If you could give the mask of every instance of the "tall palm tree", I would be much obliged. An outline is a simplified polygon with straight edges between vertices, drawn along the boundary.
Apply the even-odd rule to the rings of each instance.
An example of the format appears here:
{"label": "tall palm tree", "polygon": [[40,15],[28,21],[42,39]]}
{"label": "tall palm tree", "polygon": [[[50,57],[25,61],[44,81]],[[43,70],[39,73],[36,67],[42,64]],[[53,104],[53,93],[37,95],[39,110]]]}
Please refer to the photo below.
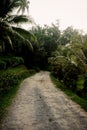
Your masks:
{"label": "tall palm tree", "polygon": [[[33,39],[34,41],[35,39],[35,37],[30,32],[25,30],[21,28],[16,27],[18,26],[14,27],[13,25],[20,23],[27,22],[32,22],[33,20],[27,15],[28,16],[24,15],[24,13],[27,8],[28,11],[29,7],[29,1],[27,0],[1,0],[0,3],[0,48],[3,50],[5,50],[5,46],[8,45],[10,45],[11,49],[12,47],[12,40],[10,36],[11,35],[16,35],[22,39],[20,40],[24,40],[24,44],[25,42],[29,48],[32,48],[32,46],[29,40],[29,37]],[[14,16],[13,10],[15,12],[16,10],[17,14],[15,15]],[[23,36],[22,34],[23,31]]]}

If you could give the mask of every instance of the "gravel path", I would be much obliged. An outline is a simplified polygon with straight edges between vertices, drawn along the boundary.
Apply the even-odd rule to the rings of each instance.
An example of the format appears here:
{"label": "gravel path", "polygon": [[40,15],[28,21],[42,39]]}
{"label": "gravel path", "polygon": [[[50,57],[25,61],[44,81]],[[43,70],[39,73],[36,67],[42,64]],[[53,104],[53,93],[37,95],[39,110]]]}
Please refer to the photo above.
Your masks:
{"label": "gravel path", "polygon": [[24,80],[21,85],[17,95],[12,104],[10,108],[7,116],[4,120],[2,124],[2,129],[0,130],[87,130],[87,113],[82,110],[79,105],[78,105],[69,99],[63,92],[58,89],[56,89],[51,81],[49,76],[49,72],[43,71],[41,71],[33,76]]}

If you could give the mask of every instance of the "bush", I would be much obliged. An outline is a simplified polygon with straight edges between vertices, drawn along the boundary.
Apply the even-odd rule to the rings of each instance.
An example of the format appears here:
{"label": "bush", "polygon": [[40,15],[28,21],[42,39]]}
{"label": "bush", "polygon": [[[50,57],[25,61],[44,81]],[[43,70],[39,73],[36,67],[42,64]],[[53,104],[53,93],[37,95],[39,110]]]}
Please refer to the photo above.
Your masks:
{"label": "bush", "polygon": [[18,84],[18,81],[27,77],[33,73],[35,73],[35,71],[33,70],[30,71],[26,69],[23,69],[23,70],[15,73],[13,70],[13,72],[7,71],[0,72],[2,73],[0,76],[0,93],[7,93],[13,86],[14,88],[14,85]]}
{"label": "bush", "polygon": [[24,61],[22,57],[13,57],[12,60],[12,67],[23,64],[24,62]]}
{"label": "bush", "polygon": [[1,63],[1,69],[12,67],[14,67],[20,65],[24,63],[24,61],[22,57],[5,57],[1,58],[2,63],[1,61],[2,65]]}
{"label": "bush", "polygon": [[81,89],[82,93],[82,97],[86,99],[87,101],[87,75],[86,73],[84,80],[84,86],[82,90]]}
{"label": "bush", "polygon": [[87,75],[86,73],[84,80],[85,80],[84,83],[84,88],[82,89],[87,90]]}
{"label": "bush", "polygon": [[6,57],[8,58],[3,58],[3,61],[7,62],[6,63],[7,68],[10,67],[15,67],[16,66],[24,63],[24,61],[22,57]]}
{"label": "bush", "polygon": [[0,71],[2,69],[6,69],[6,62],[1,60],[0,61]]}
{"label": "bush", "polygon": [[79,71],[77,67],[78,66],[73,65],[75,64],[70,63],[66,65],[63,70],[63,80],[67,88],[68,87],[72,89],[72,91],[76,91],[77,81],[78,79]]}
{"label": "bush", "polygon": [[54,76],[60,80],[64,79],[63,78],[62,65],[61,64],[57,64],[53,66],[52,72]]}

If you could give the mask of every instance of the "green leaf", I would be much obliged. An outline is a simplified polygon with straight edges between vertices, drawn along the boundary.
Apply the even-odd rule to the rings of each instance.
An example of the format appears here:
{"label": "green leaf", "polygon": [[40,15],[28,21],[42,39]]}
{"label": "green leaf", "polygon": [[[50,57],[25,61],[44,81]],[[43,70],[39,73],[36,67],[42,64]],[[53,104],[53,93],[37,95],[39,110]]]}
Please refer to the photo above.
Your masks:
{"label": "green leaf", "polygon": [[24,15],[11,15],[7,17],[8,22],[13,23],[15,24],[28,22],[29,23],[34,23],[33,19],[31,17]]}
{"label": "green leaf", "polygon": [[[16,30],[16,27],[13,27],[14,33],[15,36],[19,37],[28,48],[28,49],[33,51],[33,47],[30,41],[28,40],[30,39],[25,38],[24,35],[21,34],[25,32],[23,32],[24,28],[23,31],[20,27],[20,31]],[[15,28],[15,29],[14,30],[14,28]]]}
{"label": "green leaf", "polygon": [[24,29],[16,27],[12,27],[13,29],[14,30],[24,37],[24,38],[34,42],[38,43],[36,37],[30,32]]}

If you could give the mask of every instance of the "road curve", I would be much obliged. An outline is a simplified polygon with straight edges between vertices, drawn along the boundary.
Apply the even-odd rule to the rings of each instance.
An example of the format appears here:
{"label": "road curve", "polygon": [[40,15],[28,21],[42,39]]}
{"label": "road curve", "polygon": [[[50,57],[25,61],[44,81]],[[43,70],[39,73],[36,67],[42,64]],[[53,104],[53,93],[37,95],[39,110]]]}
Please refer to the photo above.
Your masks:
{"label": "road curve", "polygon": [[50,79],[49,72],[45,71],[40,71],[40,72],[31,77],[26,79],[21,83],[20,88],[10,108],[9,109],[7,116],[2,123],[2,127],[1,130],[87,130],[87,113],[82,110],[79,105],[78,105],[69,99],[61,90],[57,89],[54,86]]}

